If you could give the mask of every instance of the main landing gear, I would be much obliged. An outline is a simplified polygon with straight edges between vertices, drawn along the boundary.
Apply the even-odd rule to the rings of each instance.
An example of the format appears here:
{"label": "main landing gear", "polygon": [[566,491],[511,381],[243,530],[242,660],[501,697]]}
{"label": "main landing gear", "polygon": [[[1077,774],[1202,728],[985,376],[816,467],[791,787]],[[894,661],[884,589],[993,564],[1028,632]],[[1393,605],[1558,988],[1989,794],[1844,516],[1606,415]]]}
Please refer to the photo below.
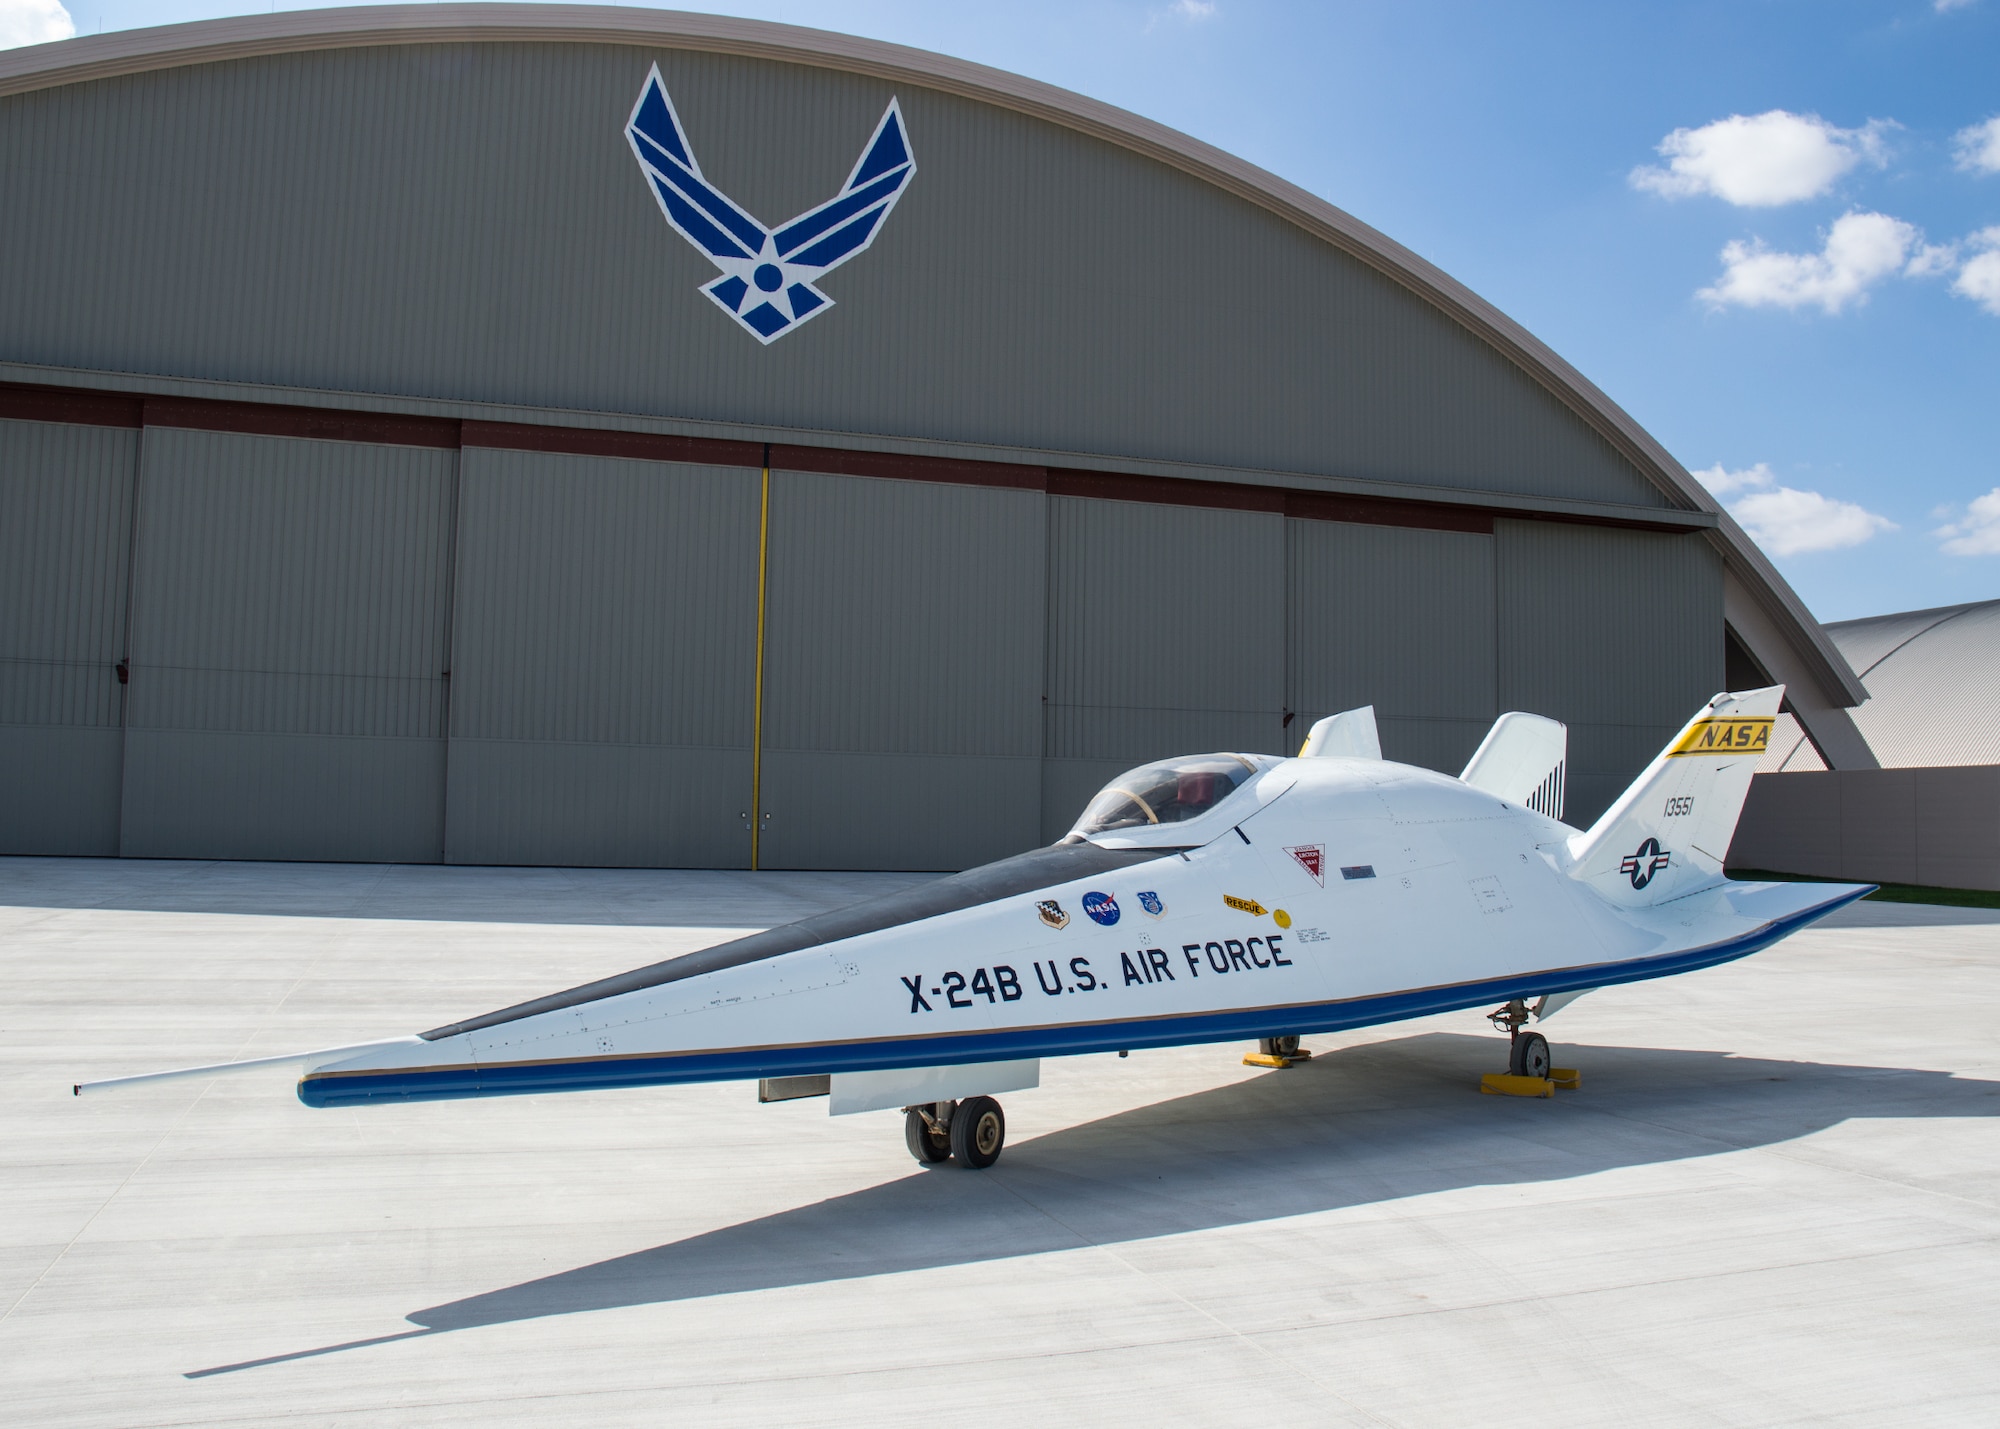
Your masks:
{"label": "main landing gear", "polygon": [[1506,1074],[1488,1073],[1482,1078],[1481,1091],[1490,1094],[1537,1097],[1550,1097],[1557,1088],[1576,1089],[1580,1084],[1580,1072],[1554,1067],[1549,1043],[1540,1033],[1524,1030],[1531,1013],[1524,1000],[1516,999],[1487,1016],[1496,1028],[1510,1036],[1509,1068]]}
{"label": "main landing gear", "polygon": [[930,1165],[954,1158],[966,1169],[983,1169],[997,1162],[1005,1142],[1005,1116],[998,1102],[991,1097],[977,1096],[956,1102],[944,1101],[905,1108],[906,1145],[918,1162]]}
{"label": "main landing gear", "polygon": [[1277,1069],[1283,1069],[1295,1063],[1311,1060],[1313,1053],[1301,1048],[1299,1035],[1287,1035],[1260,1039],[1257,1053],[1244,1055],[1243,1061],[1245,1065]]}

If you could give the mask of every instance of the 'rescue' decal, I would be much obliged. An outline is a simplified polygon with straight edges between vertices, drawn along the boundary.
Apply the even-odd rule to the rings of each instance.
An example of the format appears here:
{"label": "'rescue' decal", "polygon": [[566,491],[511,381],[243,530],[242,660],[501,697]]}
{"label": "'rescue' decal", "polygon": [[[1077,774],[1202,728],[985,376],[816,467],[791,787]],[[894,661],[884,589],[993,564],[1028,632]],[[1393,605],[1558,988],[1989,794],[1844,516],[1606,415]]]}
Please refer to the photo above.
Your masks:
{"label": "'rescue' decal", "polygon": [[[1196,981],[1200,978],[1283,969],[1296,966],[1284,949],[1284,935],[1272,934],[1241,939],[1227,938],[1181,944],[1178,961],[1170,950],[1145,945],[1117,954],[1116,969],[1099,973],[1088,956],[1033,961],[1033,987],[1048,997]],[[1030,986],[1013,966],[998,964],[966,970],[951,969],[938,974],[899,975],[901,994],[909,998],[907,1011],[913,1015],[1019,1002]]]}
{"label": "'rescue' decal", "polygon": [[1225,894],[1221,896],[1224,903],[1230,908],[1256,916],[1263,916],[1267,910],[1254,900],[1241,898]]}

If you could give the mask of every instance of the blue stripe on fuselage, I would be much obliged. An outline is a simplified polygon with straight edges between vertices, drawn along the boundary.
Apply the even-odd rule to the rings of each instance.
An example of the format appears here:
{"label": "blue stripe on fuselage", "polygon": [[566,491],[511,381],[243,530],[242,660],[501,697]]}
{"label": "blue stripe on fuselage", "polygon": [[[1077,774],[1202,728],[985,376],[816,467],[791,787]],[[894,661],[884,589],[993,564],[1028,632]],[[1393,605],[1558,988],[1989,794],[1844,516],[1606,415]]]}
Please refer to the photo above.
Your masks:
{"label": "blue stripe on fuselage", "polygon": [[1739,939],[1660,956],[1326,1003],[911,1038],[473,1067],[307,1076],[297,1086],[300,1100],[315,1108],[403,1100],[433,1100],[873,1070],[1020,1059],[1346,1030],[1523,998],[1616,985],[1691,971],[1748,956],[1871,890],[1866,887],[1772,923]]}

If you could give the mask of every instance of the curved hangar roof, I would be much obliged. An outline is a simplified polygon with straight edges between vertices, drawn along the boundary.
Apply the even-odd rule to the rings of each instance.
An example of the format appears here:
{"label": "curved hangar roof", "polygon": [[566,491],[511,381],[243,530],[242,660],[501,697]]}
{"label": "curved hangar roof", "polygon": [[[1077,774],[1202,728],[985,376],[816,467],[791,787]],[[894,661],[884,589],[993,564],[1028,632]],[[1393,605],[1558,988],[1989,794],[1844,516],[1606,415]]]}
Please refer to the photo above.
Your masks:
{"label": "curved hangar roof", "polygon": [[[1853,720],[1883,769],[2000,765],[2000,722],[1993,714],[2000,706],[2000,599],[1840,622],[1825,629],[1866,683],[1871,698],[1853,712]],[[1825,766],[1812,746],[1792,724],[1776,731],[1760,771],[1821,769]]]}
{"label": "curved hangar roof", "polygon": [[[760,22],[625,8],[510,5],[387,6],[245,17],[69,40],[0,54],[0,157],[11,176],[0,378],[77,385],[79,372],[202,378],[187,394],[320,403],[336,392],[379,410],[466,417],[468,402],[533,423],[582,409],[649,431],[730,436],[788,427],[828,446],[1202,479],[1369,500],[1422,498],[1428,507],[1704,530],[1724,560],[1729,627],[1831,748],[1862,687],[1800,603],[1748,538],[1663,448],[1582,375],[1505,315],[1410,251],[1302,189],[1163,125],[1022,77],[886,43]],[[892,185],[895,211],[864,234],[878,249],[818,286],[796,241],[779,278],[799,321],[752,340],[754,305],[696,216],[649,204],[634,158],[673,167],[625,129],[655,63],[713,219],[754,241],[756,216],[862,214],[897,158],[885,108],[893,97],[919,172]],[[44,281],[54,273],[89,273],[88,285]]]}

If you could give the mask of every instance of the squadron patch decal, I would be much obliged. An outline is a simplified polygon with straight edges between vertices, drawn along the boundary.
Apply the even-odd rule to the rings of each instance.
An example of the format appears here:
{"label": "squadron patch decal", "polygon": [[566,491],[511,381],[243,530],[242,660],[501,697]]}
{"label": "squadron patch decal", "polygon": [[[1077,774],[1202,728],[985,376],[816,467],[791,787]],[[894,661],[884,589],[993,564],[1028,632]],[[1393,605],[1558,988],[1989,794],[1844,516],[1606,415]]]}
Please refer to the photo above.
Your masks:
{"label": "squadron patch decal", "polygon": [[1050,928],[1059,930],[1067,927],[1070,920],[1068,914],[1056,900],[1043,900],[1036,903],[1036,911],[1041,922]]}
{"label": "squadron patch decal", "polygon": [[1142,910],[1148,915],[1156,918],[1162,916],[1165,911],[1164,903],[1156,892],[1150,891],[1141,891],[1136,895]]}

